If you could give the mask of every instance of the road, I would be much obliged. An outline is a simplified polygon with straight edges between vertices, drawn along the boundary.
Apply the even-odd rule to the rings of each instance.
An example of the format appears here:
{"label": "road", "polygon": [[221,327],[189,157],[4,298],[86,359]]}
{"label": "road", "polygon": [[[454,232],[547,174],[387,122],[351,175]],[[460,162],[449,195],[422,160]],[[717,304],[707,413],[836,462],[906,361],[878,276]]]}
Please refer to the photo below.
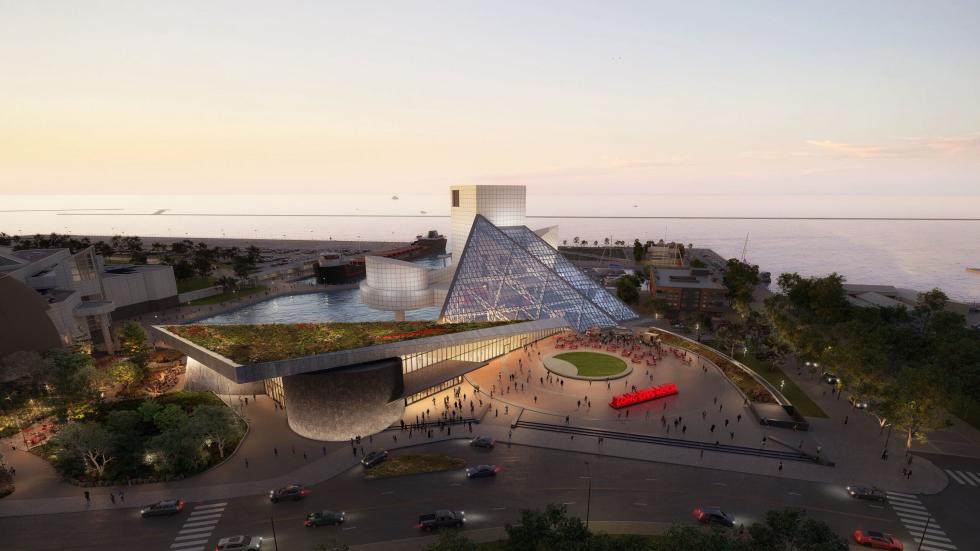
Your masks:
{"label": "road", "polygon": [[[67,514],[0,518],[5,548],[23,550],[100,550],[138,547],[142,550],[194,551],[213,548],[219,537],[244,534],[272,537],[273,518],[279,550],[311,550],[316,544],[331,539],[356,544],[415,537],[417,515],[441,508],[465,509],[468,522],[464,530],[497,527],[517,521],[520,508],[541,507],[550,502],[565,503],[571,514],[585,518],[588,476],[592,476],[590,519],[603,520],[691,523],[691,510],[698,505],[720,505],[746,525],[761,519],[767,509],[789,506],[801,506],[845,537],[857,528],[883,530],[903,538],[907,549],[914,549],[911,535],[891,505],[854,500],[841,487],[765,476],[606,457],[500,444],[493,450],[472,449],[463,441],[449,441],[416,448],[410,453],[442,453],[465,458],[470,464],[493,463],[503,467],[497,478],[469,480],[459,471],[366,481],[359,466],[329,481],[311,487],[311,494],[304,501],[273,504],[263,495],[192,505],[178,517],[141,519],[135,502],[119,509]],[[944,493],[920,498],[958,549],[980,549],[980,538],[965,520],[966,504],[976,501],[980,487],[952,484]],[[301,523],[307,512],[322,509],[346,510],[347,522],[341,527],[305,528]]]}

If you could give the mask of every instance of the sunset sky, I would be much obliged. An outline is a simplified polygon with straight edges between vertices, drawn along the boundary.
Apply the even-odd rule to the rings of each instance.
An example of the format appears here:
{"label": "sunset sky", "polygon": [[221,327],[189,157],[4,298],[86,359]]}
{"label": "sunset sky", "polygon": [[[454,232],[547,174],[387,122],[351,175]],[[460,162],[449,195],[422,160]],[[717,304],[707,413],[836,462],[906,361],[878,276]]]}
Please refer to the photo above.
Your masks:
{"label": "sunset sky", "polygon": [[0,193],[341,193],[440,192],[452,183],[514,183],[547,193],[815,193],[980,195],[980,1],[715,2],[140,2],[65,2],[0,0]]}

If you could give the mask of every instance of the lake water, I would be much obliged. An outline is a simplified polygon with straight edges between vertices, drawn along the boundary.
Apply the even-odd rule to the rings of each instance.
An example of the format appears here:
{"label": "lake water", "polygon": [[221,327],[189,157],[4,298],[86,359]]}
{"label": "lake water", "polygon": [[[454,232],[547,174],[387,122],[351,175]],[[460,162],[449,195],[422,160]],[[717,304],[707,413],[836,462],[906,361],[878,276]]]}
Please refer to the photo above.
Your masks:
{"label": "lake water", "polygon": [[[575,236],[591,241],[671,238],[715,250],[725,257],[742,257],[775,275],[792,270],[809,276],[840,272],[851,282],[895,285],[921,290],[940,287],[955,299],[980,302],[980,275],[965,272],[968,266],[980,267],[980,196],[888,196],[618,195],[564,196],[534,195],[528,195],[528,226],[536,228],[559,224],[561,238],[571,242]],[[316,196],[44,196],[0,195],[0,231],[13,234],[58,232],[93,235],[126,234],[139,236],[273,238],[312,240],[345,239],[407,241],[431,228],[449,234],[448,195],[381,196],[340,194]],[[896,217],[945,218],[940,221],[877,220],[689,219],[693,217]],[[70,209],[115,209],[90,212]]]}
{"label": "lake water", "polygon": [[[358,288],[338,291],[279,297],[260,302],[234,311],[199,320],[194,323],[224,324],[310,323],[326,322],[377,321],[393,321],[393,313],[371,309],[360,301]],[[406,312],[406,320],[432,320],[438,318],[440,307],[430,307]]]}

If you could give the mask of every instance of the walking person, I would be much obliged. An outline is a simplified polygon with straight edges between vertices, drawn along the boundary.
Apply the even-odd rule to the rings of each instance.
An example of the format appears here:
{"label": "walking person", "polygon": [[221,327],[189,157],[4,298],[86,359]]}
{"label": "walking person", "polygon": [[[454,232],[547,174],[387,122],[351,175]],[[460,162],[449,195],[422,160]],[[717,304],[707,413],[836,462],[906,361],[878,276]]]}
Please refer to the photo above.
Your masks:
{"label": "walking person", "polygon": [[116,498],[114,493],[110,492],[109,497],[112,504],[115,504],[116,502]]}
{"label": "walking person", "polygon": [[87,506],[90,502],[90,492],[88,491],[84,491],[84,496]]}

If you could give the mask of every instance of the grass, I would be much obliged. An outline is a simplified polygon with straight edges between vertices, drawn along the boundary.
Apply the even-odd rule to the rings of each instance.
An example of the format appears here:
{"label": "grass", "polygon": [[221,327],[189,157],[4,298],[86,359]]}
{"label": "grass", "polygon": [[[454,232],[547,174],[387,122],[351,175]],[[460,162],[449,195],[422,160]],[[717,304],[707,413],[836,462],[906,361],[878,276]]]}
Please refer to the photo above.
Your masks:
{"label": "grass", "polygon": [[186,306],[195,306],[219,304],[228,301],[242,298],[262,292],[268,288],[264,285],[255,285],[257,286],[239,289],[236,291],[228,292],[204,298],[191,301],[184,304]]}
{"label": "grass", "polygon": [[215,285],[216,279],[212,277],[196,277],[196,276],[176,281],[178,293],[184,293],[210,287]]}
{"label": "grass", "polygon": [[623,360],[606,354],[602,354],[591,352],[567,352],[555,356],[555,358],[571,363],[577,368],[578,375],[588,377],[604,377],[619,374],[626,370],[627,365]]}
{"label": "grass", "polygon": [[792,403],[800,414],[806,417],[812,417],[827,418],[827,414],[791,379],[784,374],[782,370],[768,362],[764,361],[749,353],[744,356],[741,360],[745,365],[752,369],[774,386]]}
{"label": "grass", "polygon": [[199,325],[167,326],[168,330],[202,347],[217,353],[240,364],[245,364],[308,356],[381,344],[474,330],[507,324],[512,322],[480,322],[439,324],[433,321],[414,321],[408,322],[313,323],[248,325]]}
{"label": "grass", "polygon": [[447,471],[460,469],[464,467],[466,463],[464,459],[444,455],[428,454],[421,454],[417,455],[402,455],[391,457],[383,463],[365,471],[365,479],[376,479],[407,475]]}

